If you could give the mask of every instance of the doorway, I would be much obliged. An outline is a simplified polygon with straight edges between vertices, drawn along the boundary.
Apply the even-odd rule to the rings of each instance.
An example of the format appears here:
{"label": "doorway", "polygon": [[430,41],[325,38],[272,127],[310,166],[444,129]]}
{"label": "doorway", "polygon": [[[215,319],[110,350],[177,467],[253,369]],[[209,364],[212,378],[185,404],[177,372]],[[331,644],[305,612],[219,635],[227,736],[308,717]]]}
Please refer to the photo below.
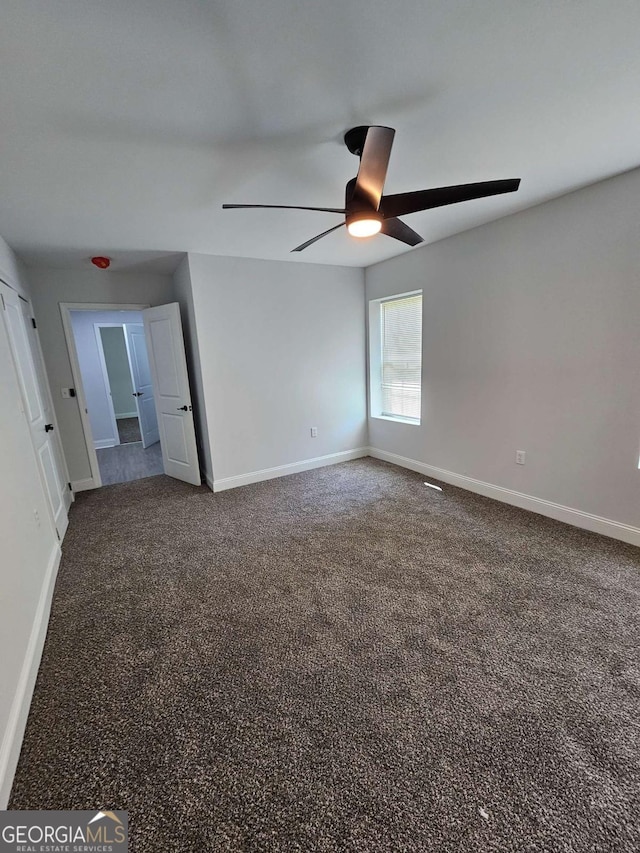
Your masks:
{"label": "doorway", "polygon": [[145,339],[142,312],[135,309],[106,310],[70,310],[70,322],[86,405],[87,419],[102,484],[110,485],[163,474],[162,455],[149,362]]}
{"label": "doorway", "polygon": [[[198,487],[202,483],[179,303],[169,303],[157,306],[121,304],[59,303],[63,328],[75,387],[63,389],[63,396],[76,396],[91,476],[82,481],[82,490],[96,488],[106,484],[126,482],[162,473]],[[141,440],[134,442],[121,442],[104,355],[103,338],[99,326],[118,326],[123,328]],[[86,342],[91,358],[81,355]]]}

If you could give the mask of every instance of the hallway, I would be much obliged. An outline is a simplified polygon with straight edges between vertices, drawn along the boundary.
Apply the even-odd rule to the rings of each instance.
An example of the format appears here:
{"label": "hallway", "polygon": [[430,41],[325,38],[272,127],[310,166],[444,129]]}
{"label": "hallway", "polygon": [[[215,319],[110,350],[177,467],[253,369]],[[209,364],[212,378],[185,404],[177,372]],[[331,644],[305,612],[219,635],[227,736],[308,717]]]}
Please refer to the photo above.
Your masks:
{"label": "hallway", "polygon": [[163,466],[161,444],[157,442],[145,450],[140,441],[97,450],[96,453],[99,465],[102,485],[109,485],[128,482],[148,477],[152,477],[163,473]]}

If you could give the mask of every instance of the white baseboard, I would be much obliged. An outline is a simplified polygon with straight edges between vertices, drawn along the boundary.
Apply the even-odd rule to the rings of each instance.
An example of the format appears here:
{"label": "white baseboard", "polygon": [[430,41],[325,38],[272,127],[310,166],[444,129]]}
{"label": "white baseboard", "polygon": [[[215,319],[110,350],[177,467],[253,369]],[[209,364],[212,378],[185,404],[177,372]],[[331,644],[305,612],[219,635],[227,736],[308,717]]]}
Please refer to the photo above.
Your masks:
{"label": "white baseboard", "polygon": [[543,515],[568,524],[617,539],[640,547],[640,528],[595,515],[539,498],[478,480],[376,448],[369,448],[369,456],[401,466],[452,485]]}
{"label": "white baseboard", "polygon": [[117,414],[116,416],[116,420],[134,418],[134,417],[138,418],[138,414],[137,411],[133,411],[133,412],[121,414]]}
{"label": "white baseboard", "polygon": [[252,472],[232,477],[220,479],[214,479],[212,483],[207,482],[214,492],[218,492],[228,489],[302,472],[321,467],[336,464],[369,455],[369,448],[360,448],[336,453],[275,467]]}
{"label": "white baseboard", "polygon": [[74,493],[92,489],[96,488],[97,484],[93,478],[87,478],[82,480],[72,481],[72,488]]}
{"label": "white baseboard", "polygon": [[61,556],[60,546],[55,544],[45,574],[28,644],[0,750],[0,809],[6,809],[21,748],[26,724],[47,630],[53,591]]}
{"label": "white baseboard", "polygon": [[95,440],[94,443],[94,447],[96,450],[101,449],[110,448],[116,446],[117,442],[113,439]]}

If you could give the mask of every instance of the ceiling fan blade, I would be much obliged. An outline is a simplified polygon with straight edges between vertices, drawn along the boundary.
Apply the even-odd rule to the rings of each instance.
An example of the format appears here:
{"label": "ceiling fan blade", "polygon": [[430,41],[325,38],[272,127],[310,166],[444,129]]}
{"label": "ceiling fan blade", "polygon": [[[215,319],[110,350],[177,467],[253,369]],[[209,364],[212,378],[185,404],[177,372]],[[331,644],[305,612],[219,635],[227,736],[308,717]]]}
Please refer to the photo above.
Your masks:
{"label": "ceiling fan blade", "polygon": [[236,209],[259,208],[282,209],[289,209],[327,212],[345,214],[347,210],[343,209],[320,207],[309,207],[282,205],[248,204],[223,204],[221,209]]}
{"label": "ceiling fan blade", "polygon": [[383,196],[381,206],[381,210],[386,219],[460,202],[487,197],[499,194],[514,192],[518,190],[520,179],[508,179],[459,185]]}
{"label": "ceiling fan blade", "polygon": [[399,219],[395,218],[390,218],[383,221],[381,229],[381,233],[394,238],[411,246],[419,245],[424,239],[416,232]]}
{"label": "ceiling fan blade", "polygon": [[325,236],[341,227],[346,223],[343,222],[314,237],[290,251],[295,252],[299,252],[305,249]]}
{"label": "ceiling fan blade", "polygon": [[361,156],[359,169],[352,197],[352,201],[356,206],[361,205],[378,211],[386,177],[391,150],[395,134],[395,129],[379,126],[370,126],[367,132]]}

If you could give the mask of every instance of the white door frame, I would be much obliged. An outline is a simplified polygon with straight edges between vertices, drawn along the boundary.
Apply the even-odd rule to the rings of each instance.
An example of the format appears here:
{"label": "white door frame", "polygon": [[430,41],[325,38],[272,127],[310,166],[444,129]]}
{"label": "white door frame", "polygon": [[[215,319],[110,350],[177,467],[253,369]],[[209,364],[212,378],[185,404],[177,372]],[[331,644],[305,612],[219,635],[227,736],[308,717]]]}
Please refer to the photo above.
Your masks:
{"label": "white door frame", "polygon": [[[102,484],[97,456],[88,415],[88,410],[73,331],[71,311],[140,311],[150,307],[149,304],[103,303],[72,303],[60,302],[60,308],[61,316],[79,410],[91,473],[91,477],[82,481],[84,489],[100,488]],[[76,487],[76,491],[81,490]]]}

